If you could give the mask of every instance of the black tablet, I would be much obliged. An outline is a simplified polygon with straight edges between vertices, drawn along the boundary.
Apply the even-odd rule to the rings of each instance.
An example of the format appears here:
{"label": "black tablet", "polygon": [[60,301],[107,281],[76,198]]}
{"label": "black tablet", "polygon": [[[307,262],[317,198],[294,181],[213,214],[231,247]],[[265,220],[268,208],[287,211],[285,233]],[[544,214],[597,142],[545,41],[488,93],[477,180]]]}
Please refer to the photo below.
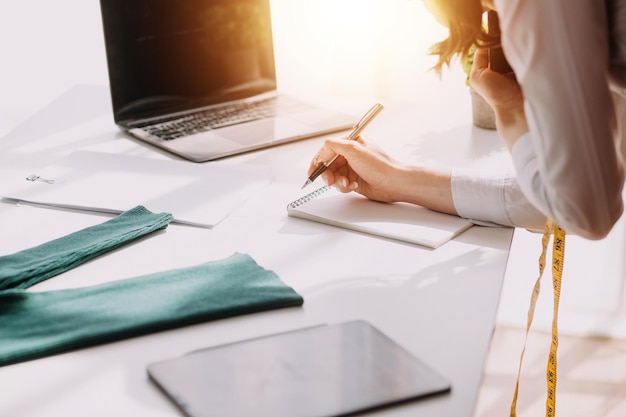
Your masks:
{"label": "black tablet", "polygon": [[366,321],[350,321],[344,323],[312,327],[200,350],[178,358],[150,364],[148,370],[149,377],[187,415],[193,417],[320,417],[341,416],[450,391],[450,382]]}

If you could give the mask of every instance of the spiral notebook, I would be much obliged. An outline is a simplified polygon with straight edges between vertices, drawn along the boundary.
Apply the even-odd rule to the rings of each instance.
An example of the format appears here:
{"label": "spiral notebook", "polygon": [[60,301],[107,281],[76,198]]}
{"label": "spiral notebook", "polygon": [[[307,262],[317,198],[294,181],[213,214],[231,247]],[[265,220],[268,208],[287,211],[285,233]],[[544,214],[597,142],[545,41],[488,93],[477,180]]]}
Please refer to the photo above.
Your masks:
{"label": "spiral notebook", "polygon": [[368,234],[433,248],[437,248],[450,240],[473,225],[469,220],[456,216],[430,210],[426,208],[412,204],[404,203],[384,203],[371,200],[355,193],[344,194],[329,186],[324,186],[288,204],[287,209],[288,215]]}

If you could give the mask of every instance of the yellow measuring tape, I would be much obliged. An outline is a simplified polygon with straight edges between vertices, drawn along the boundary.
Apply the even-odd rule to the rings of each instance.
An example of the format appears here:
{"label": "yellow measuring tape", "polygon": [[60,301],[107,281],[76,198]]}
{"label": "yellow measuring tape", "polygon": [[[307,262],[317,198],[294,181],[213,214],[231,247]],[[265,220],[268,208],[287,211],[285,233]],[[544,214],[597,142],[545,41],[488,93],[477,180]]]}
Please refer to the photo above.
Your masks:
{"label": "yellow measuring tape", "polygon": [[533,320],[535,308],[540,291],[540,283],[545,267],[547,249],[551,234],[553,236],[552,259],[552,277],[554,294],[553,299],[553,307],[552,336],[548,360],[546,375],[547,384],[546,417],[554,417],[556,412],[557,359],[558,337],[558,310],[561,287],[562,273],[564,262],[565,238],[565,232],[559,227],[552,222],[552,220],[548,219],[545,226],[542,241],[542,250],[539,260],[539,275],[534,286],[529,307],[524,345],[521,353],[517,378],[513,399],[510,412],[510,417],[516,417],[516,410],[519,388],[519,382],[521,371],[529,331]]}

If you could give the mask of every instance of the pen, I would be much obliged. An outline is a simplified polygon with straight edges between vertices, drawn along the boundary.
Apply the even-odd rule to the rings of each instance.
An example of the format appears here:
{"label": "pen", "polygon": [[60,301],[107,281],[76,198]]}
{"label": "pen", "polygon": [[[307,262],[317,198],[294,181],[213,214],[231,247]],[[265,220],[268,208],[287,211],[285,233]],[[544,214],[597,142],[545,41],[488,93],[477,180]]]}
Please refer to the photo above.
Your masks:
{"label": "pen", "polygon": [[[346,138],[348,140],[353,140],[357,138],[364,129],[384,107],[381,104],[377,103],[365,113],[365,115],[353,126],[352,130]],[[301,189],[303,189],[310,184],[326,170],[340,155],[335,155],[332,159],[319,165],[309,177]]]}

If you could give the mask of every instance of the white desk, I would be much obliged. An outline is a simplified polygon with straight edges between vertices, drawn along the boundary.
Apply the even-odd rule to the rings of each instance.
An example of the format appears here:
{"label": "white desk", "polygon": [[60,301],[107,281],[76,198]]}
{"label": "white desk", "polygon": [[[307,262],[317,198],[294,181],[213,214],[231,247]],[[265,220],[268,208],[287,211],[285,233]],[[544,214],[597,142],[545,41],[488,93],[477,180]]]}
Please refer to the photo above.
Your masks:
{"label": "white desk", "polygon": [[[492,331],[513,229],[474,227],[437,250],[393,242],[286,216],[285,205],[299,194],[309,160],[322,141],[313,139],[212,162],[218,164],[264,163],[272,167],[277,179],[239,208],[214,230],[172,225],[167,230],[105,255],[35,287],[33,291],[83,286],[195,264],[241,252],[250,254],[261,266],[272,270],[305,298],[303,306],[205,323],[0,368],[0,416],[176,416],[181,414],[147,378],[146,364],[196,349],[322,323],[334,323],[354,319],[366,319],[452,381],[452,393],[365,414],[380,416],[471,416]],[[78,148],[162,158],[170,156],[124,136],[112,123],[108,93],[105,86],[77,86],[0,140],[0,171],[30,172]],[[393,154],[400,157],[468,165],[501,165],[507,162],[504,148],[494,133],[471,127],[469,113],[458,112],[468,103],[446,104],[434,100],[411,107],[390,104],[368,132]],[[4,204],[0,204],[0,256],[11,253],[107,220],[102,216]],[[447,125],[434,115],[446,108],[454,115]],[[371,103],[353,109],[356,114]]]}

